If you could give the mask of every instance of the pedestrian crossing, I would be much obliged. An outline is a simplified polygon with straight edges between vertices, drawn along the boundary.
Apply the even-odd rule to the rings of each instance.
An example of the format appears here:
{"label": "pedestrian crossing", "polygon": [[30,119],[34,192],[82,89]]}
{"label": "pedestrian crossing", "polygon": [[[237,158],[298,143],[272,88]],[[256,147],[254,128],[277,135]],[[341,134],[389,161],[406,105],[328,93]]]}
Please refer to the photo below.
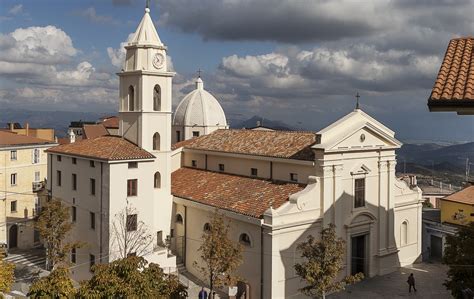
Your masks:
{"label": "pedestrian crossing", "polygon": [[13,263],[17,265],[22,265],[30,267],[38,267],[43,268],[45,267],[46,257],[42,255],[23,253],[14,254],[16,253],[11,253],[3,260]]}

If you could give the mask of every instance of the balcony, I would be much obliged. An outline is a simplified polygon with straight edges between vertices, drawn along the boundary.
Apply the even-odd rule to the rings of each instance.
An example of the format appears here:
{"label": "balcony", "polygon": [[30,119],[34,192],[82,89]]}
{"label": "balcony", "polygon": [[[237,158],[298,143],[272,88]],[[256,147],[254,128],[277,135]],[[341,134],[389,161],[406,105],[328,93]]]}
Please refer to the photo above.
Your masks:
{"label": "balcony", "polygon": [[44,188],[45,184],[43,181],[38,181],[40,182],[33,182],[32,184],[32,188],[33,192],[37,192],[41,191]]}

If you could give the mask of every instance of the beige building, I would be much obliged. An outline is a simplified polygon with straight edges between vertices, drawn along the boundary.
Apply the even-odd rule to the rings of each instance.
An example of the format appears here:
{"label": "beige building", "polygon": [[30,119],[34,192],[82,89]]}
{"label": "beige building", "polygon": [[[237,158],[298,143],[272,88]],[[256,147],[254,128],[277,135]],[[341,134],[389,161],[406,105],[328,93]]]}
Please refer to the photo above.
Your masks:
{"label": "beige building", "polygon": [[0,131],[0,243],[7,243],[10,248],[30,248],[39,242],[39,236],[34,233],[33,220],[37,215],[39,205],[38,192],[42,190],[47,176],[47,157],[44,151],[52,146],[56,145],[53,141],[45,140],[29,136],[17,134],[7,131]]}
{"label": "beige building", "polygon": [[50,128],[31,128],[28,122],[26,123],[25,123],[23,127],[18,123],[8,123],[8,131],[21,135],[23,135],[51,141],[55,141],[55,138],[54,129]]}
{"label": "beige building", "polygon": [[251,298],[287,298],[299,295],[298,289],[303,286],[294,269],[294,264],[301,259],[296,247],[310,234],[317,237],[322,227],[332,223],[336,225],[338,235],[344,239],[347,245],[343,275],[362,272],[369,277],[386,274],[416,261],[421,256],[421,217],[422,205],[421,190],[417,187],[415,178],[405,181],[395,177],[395,150],[402,145],[394,136],[394,132],[358,108],[319,132],[266,131],[252,130],[218,130],[210,134],[175,144],[173,155],[172,193],[174,197],[174,220],[173,249],[178,258],[193,275],[205,279],[192,263],[201,263],[198,249],[201,243],[201,237],[216,207],[231,220],[230,237],[244,245],[244,261],[238,272],[249,285]]}

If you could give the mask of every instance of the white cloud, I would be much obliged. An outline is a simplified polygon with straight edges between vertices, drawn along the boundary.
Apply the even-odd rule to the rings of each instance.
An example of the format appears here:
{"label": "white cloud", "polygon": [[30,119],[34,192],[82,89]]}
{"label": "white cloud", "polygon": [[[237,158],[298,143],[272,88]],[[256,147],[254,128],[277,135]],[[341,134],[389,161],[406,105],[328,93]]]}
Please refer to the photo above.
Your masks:
{"label": "white cloud", "polygon": [[88,8],[82,11],[78,12],[79,15],[86,18],[91,21],[97,23],[109,24],[113,25],[117,25],[119,24],[117,20],[110,16],[97,14],[97,13],[94,7],[88,7]]}
{"label": "white cloud", "polygon": [[134,35],[134,33],[130,33],[127,38],[128,39],[124,42],[120,43],[120,46],[116,49],[109,47],[107,49],[107,53],[111,61],[112,65],[113,65],[119,69],[123,68],[124,66],[126,51],[125,47],[128,43],[128,41],[132,39]]}
{"label": "white cloud", "polygon": [[27,62],[39,64],[66,63],[79,52],[74,47],[71,38],[62,30],[54,26],[47,26],[45,27],[36,27],[20,28],[8,34],[0,34],[0,60],[2,61],[26,63]]}
{"label": "white cloud", "polygon": [[22,4],[18,4],[14,6],[7,12],[11,15],[16,15],[23,12],[23,6]]}

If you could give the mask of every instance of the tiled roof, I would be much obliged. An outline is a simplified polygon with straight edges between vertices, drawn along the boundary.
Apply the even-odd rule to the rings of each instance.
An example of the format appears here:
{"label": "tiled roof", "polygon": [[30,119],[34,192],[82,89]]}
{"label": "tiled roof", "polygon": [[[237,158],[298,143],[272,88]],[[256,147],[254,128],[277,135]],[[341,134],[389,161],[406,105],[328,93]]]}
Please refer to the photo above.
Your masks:
{"label": "tiled roof", "polygon": [[217,130],[210,134],[191,139],[180,145],[187,149],[193,149],[243,154],[264,156],[286,158],[302,160],[314,160],[314,154],[310,147],[316,142],[316,134],[312,132],[284,131],[242,130]]}
{"label": "tiled roof", "polygon": [[155,157],[152,154],[139,147],[133,143],[119,136],[103,136],[92,139],[84,139],[77,142],[61,145],[48,149],[47,152],[59,154],[64,154],[98,159],[103,160],[121,160],[144,159],[150,159]]}
{"label": "tiled roof", "polygon": [[474,186],[469,186],[457,192],[443,198],[443,200],[446,200],[461,203],[467,204],[474,205]]}
{"label": "tiled roof", "polygon": [[30,136],[23,135],[8,131],[0,131],[0,147],[22,146],[29,145],[38,145],[55,144],[53,141],[47,140],[42,139]]}
{"label": "tiled roof", "polygon": [[264,212],[272,205],[275,209],[279,207],[288,200],[289,196],[304,189],[304,185],[284,182],[280,183],[273,182],[266,180],[214,172],[191,168],[180,168],[172,173],[172,195],[218,208],[232,211],[252,217],[261,218]]}
{"label": "tiled roof", "polygon": [[83,128],[84,134],[85,139],[88,139],[97,138],[97,137],[109,135],[109,134],[107,130],[104,125],[100,124],[91,125],[85,124]]}
{"label": "tiled roof", "polygon": [[113,129],[116,128],[118,129],[119,127],[119,118],[116,116],[112,116],[105,119],[101,122],[104,126],[104,127]]}
{"label": "tiled roof", "polygon": [[429,105],[441,105],[464,104],[468,102],[474,103],[474,37],[465,37],[463,38],[457,38],[450,41],[436,80],[429,99]]}

